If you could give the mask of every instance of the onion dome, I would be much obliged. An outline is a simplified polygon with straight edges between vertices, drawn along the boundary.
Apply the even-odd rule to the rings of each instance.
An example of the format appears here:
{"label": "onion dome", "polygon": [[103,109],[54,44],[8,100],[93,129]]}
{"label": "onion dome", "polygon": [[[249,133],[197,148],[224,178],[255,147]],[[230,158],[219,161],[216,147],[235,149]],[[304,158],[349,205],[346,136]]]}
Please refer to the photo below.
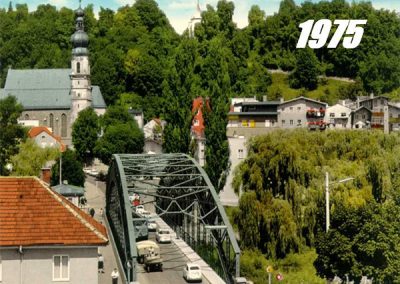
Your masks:
{"label": "onion dome", "polygon": [[76,22],[76,29],[75,33],[71,36],[71,41],[73,45],[72,55],[76,56],[83,56],[88,55],[88,51],[87,46],[88,48],[89,39],[87,34],[84,30],[84,13],[83,9],[80,7],[75,11],[76,17],[77,15]]}

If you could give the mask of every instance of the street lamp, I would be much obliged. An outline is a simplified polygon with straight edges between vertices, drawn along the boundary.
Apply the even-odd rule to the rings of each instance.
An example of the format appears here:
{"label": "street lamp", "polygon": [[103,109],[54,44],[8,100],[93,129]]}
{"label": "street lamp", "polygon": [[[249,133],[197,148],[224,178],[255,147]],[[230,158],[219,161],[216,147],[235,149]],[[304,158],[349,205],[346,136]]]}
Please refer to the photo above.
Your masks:
{"label": "street lamp", "polygon": [[325,185],[326,203],[326,232],[328,232],[330,225],[330,212],[329,195],[330,197],[329,185],[337,184],[346,182],[352,180],[356,179],[352,177],[349,177],[335,182],[329,183],[329,174],[330,173],[326,172],[325,179]]}

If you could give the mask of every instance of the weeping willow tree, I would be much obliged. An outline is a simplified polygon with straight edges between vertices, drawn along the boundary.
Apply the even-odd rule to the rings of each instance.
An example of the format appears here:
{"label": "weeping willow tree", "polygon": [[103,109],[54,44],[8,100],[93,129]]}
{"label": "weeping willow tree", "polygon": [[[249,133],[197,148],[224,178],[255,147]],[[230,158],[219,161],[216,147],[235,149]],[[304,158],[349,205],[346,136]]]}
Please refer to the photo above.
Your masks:
{"label": "weeping willow tree", "polygon": [[329,172],[331,181],[339,180],[350,176],[355,178],[352,182],[331,185],[331,214],[335,214],[335,209],[339,205],[354,208],[364,206],[369,200],[379,203],[393,196],[393,192],[399,183],[400,163],[396,157],[400,152],[400,138],[398,134],[385,135],[378,131],[341,131],[311,132],[299,129],[292,131],[274,131],[267,135],[253,138],[249,144],[249,156],[235,170],[233,185],[236,192],[242,191],[238,212],[235,218],[240,230],[241,245],[245,248],[257,248],[268,257],[281,258],[292,252],[297,252],[304,246],[314,246],[317,233],[325,228],[325,208],[324,185],[325,172]]}

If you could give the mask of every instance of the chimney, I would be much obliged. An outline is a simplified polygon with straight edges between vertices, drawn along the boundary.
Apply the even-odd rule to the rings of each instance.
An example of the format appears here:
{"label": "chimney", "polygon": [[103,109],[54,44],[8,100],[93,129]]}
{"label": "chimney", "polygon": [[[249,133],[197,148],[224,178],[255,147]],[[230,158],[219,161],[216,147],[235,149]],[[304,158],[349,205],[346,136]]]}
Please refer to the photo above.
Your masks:
{"label": "chimney", "polygon": [[370,99],[373,99],[374,98],[374,94],[375,93],[371,92],[370,97]]}
{"label": "chimney", "polygon": [[263,102],[267,102],[267,95],[263,95]]}
{"label": "chimney", "polygon": [[49,168],[42,168],[41,171],[41,177],[40,175],[41,180],[42,180],[48,184],[50,184],[51,174],[51,169]]}
{"label": "chimney", "polygon": [[284,102],[284,98],[282,97],[280,97],[279,101],[280,99],[280,103],[283,103]]}

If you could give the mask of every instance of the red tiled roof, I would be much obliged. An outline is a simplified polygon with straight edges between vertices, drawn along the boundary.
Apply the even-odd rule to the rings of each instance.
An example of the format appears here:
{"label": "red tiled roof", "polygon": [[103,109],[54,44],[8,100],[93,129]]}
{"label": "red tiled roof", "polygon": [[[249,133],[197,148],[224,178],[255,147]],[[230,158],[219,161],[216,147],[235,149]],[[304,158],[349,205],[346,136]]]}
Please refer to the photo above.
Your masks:
{"label": "red tiled roof", "polygon": [[61,141],[61,137],[59,136],[54,135],[47,127],[41,126],[37,126],[39,127],[33,127],[29,130],[28,135],[30,138],[34,138],[40,134],[40,133],[45,132],[52,137],[60,144],[61,150],[63,152],[65,151],[66,147]]}
{"label": "red tiled roof", "polygon": [[[205,128],[203,113],[202,112],[204,99],[201,97],[199,97],[193,100],[192,109],[192,113],[194,116],[192,122],[192,132],[198,137],[203,137]],[[207,108],[210,109],[208,97],[206,100]],[[195,125],[195,120],[197,120],[198,124],[199,125]]]}
{"label": "red tiled roof", "polygon": [[32,177],[0,177],[0,246],[14,246],[67,245],[106,245],[108,241],[107,233],[105,227],[63,197],[44,185],[38,178]]}

